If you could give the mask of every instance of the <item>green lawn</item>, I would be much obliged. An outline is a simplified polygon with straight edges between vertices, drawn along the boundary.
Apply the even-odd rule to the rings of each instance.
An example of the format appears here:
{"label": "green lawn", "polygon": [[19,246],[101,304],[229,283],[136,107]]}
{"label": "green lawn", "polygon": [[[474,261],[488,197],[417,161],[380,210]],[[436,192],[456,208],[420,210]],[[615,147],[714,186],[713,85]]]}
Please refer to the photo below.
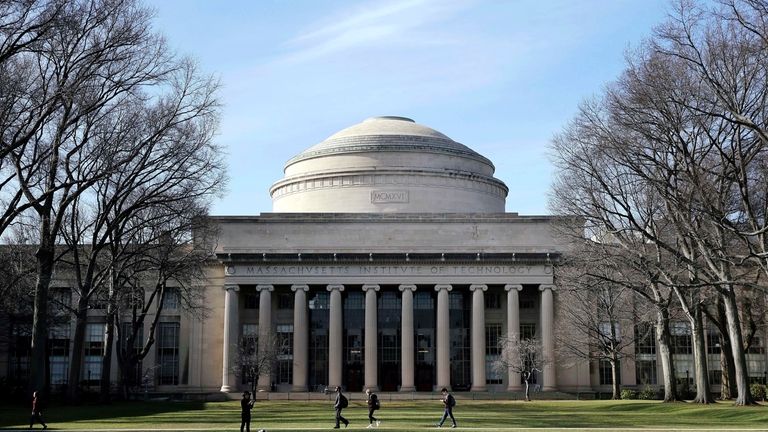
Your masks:
{"label": "green lawn", "polygon": [[[459,400],[455,412],[460,428],[478,431],[521,430],[528,428],[598,428],[616,430],[631,428],[643,428],[659,430],[678,429],[747,429],[764,430],[768,429],[768,408],[764,405],[753,407],[735,407],[730,403],[721,403],[704,407],[686,403],[664,404],[652,401],[472,401]],[[189,430],[233,430],[239,428],[239,401],[209,403],[195,402],[137,402],[117,403],[106,406],[52,406],[44,413],[51,430],[111,429],[156,430],[166,429]],[[260,429],[290,431],[329,429],[333,426],[333,410],[328,402],[275,401],[271,402],[258,402],[253,412],[252,432]],[[415,401],[383,402],[382,410],[376,413],[382,421],[380,429],[403,431],[419,431],[433,428],[442,413],[441,405],[438,401],[419,400]],[[28,414],[23,407],[1,406],[0,411],[0,429],[19,429],[28,427]],[[344,414],[352,422],[348,430],[359,430],[368,425],[366,410],[361,402],[352,402]]]}

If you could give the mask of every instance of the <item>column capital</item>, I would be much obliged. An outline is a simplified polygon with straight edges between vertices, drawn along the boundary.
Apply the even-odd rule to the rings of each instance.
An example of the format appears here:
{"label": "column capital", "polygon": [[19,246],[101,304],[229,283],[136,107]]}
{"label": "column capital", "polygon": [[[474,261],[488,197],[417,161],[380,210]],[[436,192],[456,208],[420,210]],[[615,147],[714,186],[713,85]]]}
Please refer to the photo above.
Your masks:
{"label": "column capital", "polygon": [[362,290],[365,292],[372,290],[376,292],[377,292],[380,290],[380,286],[377,284],[366,284],[362,286]]}
{"label": "column capital", "polygon": [[257,292],[264,291],[270,291],[270,292],[274,291],[274,286],[272,285],[263,285],[261,284],[256,286],[256,290]]}
{"label": "column capital", "polygon": [[329,284],[331,285],[327,285],[326,289],[330,292],[336,290],[340,291],[340,292],[344,291],[344,285],[340,284]]}
{"label": "column capital", "polygon": [[487,291],[488,287],[487,285],[483,284],[474,284],[469,286],[470,291],[482,290],[483,292]]}
{"label": "column capital", "polygon": [[521,284],[508,284],[503,288],[508,292],[512,290],[522,291],[523,287]]}
{"label": "column capital", "polygon": [[448,284],[437,284],[439,285],[435,285],[434,290],[439,292],[439,291],[443,290],[447,290],[448,292],[452,291],[452,285]]}
{"label": "column capital", "polygon": [[556,286],[551,284],[541,284],[538,289],[540,290],[538,291],[544,291],[549,289],[550,290],[554,291],[556,290]]}
{"label": "column capital", "polygon": [[300,285],[292,285],[291,288],[292,291],[295,292],[299,290],[306,292],[309,290],[309,286],[307,285],[302,285],[298,284]]}
{"label": "column capital", "polygon": [[237,292],[240,290],[239,285],[235,284],[226,284],[224,285],[224,289],[225,291],[229,291],[231,290]]}
{"label": "column capital", "polygon": [[410,290],[410,291],[414,292],[417,290],[417,286],[413,284],[402,284],[400,285],[399,285],[398,289],[402,292],[406,290]]}

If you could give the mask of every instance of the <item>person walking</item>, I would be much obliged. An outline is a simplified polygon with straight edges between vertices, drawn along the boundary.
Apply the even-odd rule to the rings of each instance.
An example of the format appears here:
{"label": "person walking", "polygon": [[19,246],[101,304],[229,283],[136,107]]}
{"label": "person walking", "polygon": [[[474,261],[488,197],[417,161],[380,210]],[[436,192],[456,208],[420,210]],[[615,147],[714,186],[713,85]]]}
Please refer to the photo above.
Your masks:
{"label": "person walking", "polygon": [[379,427],[380,421],[373,416],[374,412],[380,408],[380,403],[377,395],[368,388],[367,390],[366,388],[367,402],[369,412],[368,416],[369,420],[369,426],[366,428],[370,428],[374,427],[374,421],[376,427]]}
{"label": "person walking", "polygon": [[250,432],[251,414],[251,410],[255,403],[255,397],[252,401],[250,398],[250,393],[247,391],[245,391],[241,400],[241,421],[240,432]]}
{"label": "person walking", "polygon": [[44,430],[48,428],[48,426],[44,421],[42,415],[42,404],[41,399],[38,392],[34,391],[32,397],[32,410],[29,429],[32,429],[35,421],[39,421],[42,425]]}
{"label": "person walking", "polygon": [[334,406],[335,412],[335,419],[336,421],[334,429],[340,429],[340,422],[345,424],[345,429],[349,424],[348,420],[342,416],[342,410],[348,406],[348,399],[343,395],[340,387],[336,387],[336,393],[337,393]]}
{"label": "person walking", "polygon": [[445,408],[444,413],[440,421],[437,425],[437,427],[441,427],[449,415],[453,423],[452,428],[456,428],[457,424],[452,412],[453,408],[456,404],[455,398],[448,392],[447,388],[442,388],[441,392],[443,396],[441,400],[443,403]]}

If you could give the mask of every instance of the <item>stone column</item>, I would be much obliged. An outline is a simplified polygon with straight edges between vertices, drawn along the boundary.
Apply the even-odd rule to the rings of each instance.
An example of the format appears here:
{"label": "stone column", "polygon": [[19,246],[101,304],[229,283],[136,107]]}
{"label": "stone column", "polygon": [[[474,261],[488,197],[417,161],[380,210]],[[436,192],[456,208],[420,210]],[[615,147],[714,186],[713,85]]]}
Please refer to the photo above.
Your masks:
{"label": "stone column", "polygon": [[552,391],[556,390],[556,377],[554,351],[554,324],[553,285],[540,285],[539,289],[541,292],[541,321],[542,351],[545,362],[543,369],[543,391]]}
{"label": "stone column", "polygon": [[486,364],[485,360],[486,352],[485,329],[485,311],[484,292],[488,289],[486,285],[471,285],[469,290],[473,292],[472,303],[471,344],[471,352],[472,384],[471,391],[486,391]]}
{"label": "stone column", "polygon": [[329,365],[328,386],[331,388],[342,385],[343,357],[343,339],[342,316],[343,311],[341,293],[344,289],[344,285],[328,285],[327,289],[330,293],[329,328],[329,354],[328,352]]}
{"label": "stone column", "polygon": [[415,361],[414,324],[413,293],[417,289],[416,285],[400,285],[399,289],[402,293],[401,305],[402,309],[401,318],[401,381],[400,392],[410,392],[415,391],[414,371],[415,369]]}
{"label": "stone column", "polygon": [[365,293],[365,317],[364,340],[364,366],[365,370],[364,375],[365,382],[364,389],[378,390],[378,386],[377,382],[378,376],[378,362],[377,339],[378,335],[377,308],[377,293],[380,289],[379,285],[363,285],[362,289]]}
{"label": "stone column", "polygon": [[291,290],[295,292],[294,307],[294,335],[293,358],[293,382],[292,391],[297,392],[304,392],[308,390],[308,349],[309,325],[306,294],[309,289],[308,285],[292,285]]}
{"label": "stone column", "polygon": [[238,334],[239,336],[239,322],[238,297],[239,285],[227,284],[225,288],[224,321],[223,343],[222,354],[222,381],[221,392],[228,392],[237,391],[237,384],[236,377],[232,368],[236,353]]}
{"label": "stone column", "polygon": [[450,346],[449,293],[452,289],[452,285],[436,285],[434,289],[437,291],[437,345],[437,379],[436,388],[438,391],[442,388],[448,388],[450,391]]}
{"label": "stone column", "polygon": [[[519,292],[523,289],[522,285],[509,284],[504,286],[507,293],[507,344],[518,344],[520,339]],[[514,372],[511,366],[508,370],[508,384],[507,391],[515,392],[524,390],[521,384],[520,372]]]}
{"label": "stone column", "polygon": [[[259,352],[266,352],[274,347],[273,340],[276,336],[272,331],[272,321],[271,316],[272,308],[271,293],[275,288],[271,285],[257,285],[256,290],[259,294],[259,325],[258,334],[259,338],[258,345]],[[271,374],[261,374],[258,379],[257,388],[260,391],[271,391]]]}

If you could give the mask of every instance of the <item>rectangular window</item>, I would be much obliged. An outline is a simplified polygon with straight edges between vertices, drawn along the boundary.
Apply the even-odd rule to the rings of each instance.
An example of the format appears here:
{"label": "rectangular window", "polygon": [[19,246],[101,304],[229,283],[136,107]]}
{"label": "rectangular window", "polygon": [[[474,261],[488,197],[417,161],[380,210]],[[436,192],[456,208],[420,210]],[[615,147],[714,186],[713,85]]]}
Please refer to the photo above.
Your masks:
{"label": "rectangular window", "polygon": [[69,354],[70,338],[70,325],[67,324],[52,326],[49,330],[49,338],[48,343],[49,349],[50,379],[52,385],[62,385],[67,383],[68,377]]}
{"label": "rectangular window", "polygon": [[293,370],[293,342],[294,330],[293,325],[277,325],[276,331],[278,340],[278,344],[279,350],[277,360],[278,361],[276,378],[278,383],[283,384],[288,384],[292,383],[293,378],[292,374]]}
{"label": "rectangular window", "polygon": [[165,294],[163,300],[163,310],[175,310],[179,308],[180,300],[180,293],[179,288],[173,287],[165,287]]}
{"label": "rectangular window", "polygon": [[691,332],[689,324],[685,322],[670,322],[671,346],[673,354],[687,355],[692,353],[692,349]]}
{"label": "rectangular window", "polygon": [[70,288],[51,288],[49,296],[49,307],[52,315],[56,316],[68,314],[72,304],[72,293]]}
{"label": "rectangular window", "polygon": [[329,302],[330,298],[329,296],[330,292],[316,292],[309,302],[309,309],[316,310],[329,309]]}
{"label": "rectangular window", "polygon": [[421,292],[417,291],[414,295],[414,309],[434,309],[434,300],[429,292]]}
{"label": "rectangular window", "polygon": [[[130,322],[122,322],[120,325],[120,332],[121,334],[119,342],[120,344],[119,349],[125,352],[128,352],[127,340],[133,331],[133,324]],[[138,360],[127,375],[129,382],[129,386],[134,386],[142,383],[142,361]],[[136,335],[132,349],[134,354],[138,354],[141,350],[143,346],[143,326],[136,329]]]}
{"label": "rectangular window", "polygon": [[713,355],[720,355],[721,351],[720,335],[718,329],[714,327],[710,327],[707,331],[706,337],[707,339],[707,353]]}
{"label": "rectangular window", "polygon": [[86,381],[88,385],[98,385],[101,376],[102,356],[103,356],[105,333],[105,324],[101,323],[89,323],[86,327],[86,336],[84,354],[84,364],[83,377]]}
{"label": "rectangular window", "polygon": [[283,310],[293,310],[294,304],[294,295],[290,293],[279,293],[277,296],[278,309]]}
{"label": "rectangular window", "polygon": [[[610,361],[606,360],[599,360],[599,373],[600,385],[613,385],[613,379],[611,365]],[[620,375],[620,363],[618,363],[617,366],[619,373],[618,379],[619,383],[621,382]]]}
{"label": "rectangular window", "polygon": [[158,385],[178,385],[179,381],[179,337],[180,323],[159,323],[158,328],[157,350],[158,380]]}
{"label": "rectangular window", "polygon": [[496,292],[491,292],[489,293],[485,293],[484,300],[485,305],[485,309],[501,309],[501,304],[500,293]]}
{"label": "rectangular window", "polygon": [[11,341],[9,353],[10,369],[9,380],[16,380],[17,385],[26,385],[26,381],[29,377],[30,371],[31,345],[31,323],[13,323],[11,329]]}
{"label": "rectangular window", "polygon": [[501,384],[503,381],[501,371],[496,368],[497,361],[499,360],[501,352],[499,345],[499,341],[502,334],[502,324],[487,324],[485,329],[486,341],[486,384]]}
{"label": "rectangular window", "polygon": [[523,310],[526,309],[535,309],[535,301],[534,299],[524,298],[520,298],[519,301],[519,309]]}
{"label": "rectangular window", "polygon": [[259,292],[246,292],[243,296],[243,305],[244,309],[248,309],[251,310],[259,308]]}
{"label": "rectangular window", "polygon": [[[240,360],[243,365],[255,360],[252,356],[255,356],[258,350],[258,324],[246,323],[247,324],[242,324],[240,341],[241,347],[238,355],[246,358]],[[250,371],[249,373],[244,367],[240,374],[241,384],[249,384],[251,381]]]}
{"label": "rectangular window", "polygon": [[[638,385],[656,385],[657,383],[656,362],[655,358],[649,358],[651,359],[636,360],[636,379]],[[648,356],[647,354],[643,356]]]}
{"label": "rectangular window", "polygon": [[655,329],[653,325],[646,323],[642,323],[635,326],[635,335],[636,341],[635,348],[636,354],[654,355],[656,354],[655,335]]}
{"label": "rectangular window", "polygon": [[531,339],[535,338],[536,332],[536,323],[520,323],[520,336],[521,340]]}

